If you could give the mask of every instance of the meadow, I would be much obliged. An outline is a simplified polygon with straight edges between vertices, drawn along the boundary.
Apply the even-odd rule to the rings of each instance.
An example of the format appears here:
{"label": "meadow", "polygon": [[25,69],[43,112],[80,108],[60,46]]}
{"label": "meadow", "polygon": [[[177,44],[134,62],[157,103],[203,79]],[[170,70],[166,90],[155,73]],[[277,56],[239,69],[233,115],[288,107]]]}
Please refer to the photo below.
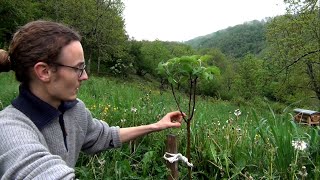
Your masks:
{"label": "meadow", "polygon": [[[319,140],[318,127],[301,126],[292,121],[292,108],[284,106],[281,112],[272,110],[279,104],[262,100],[258,104],[252,103],[241,104],[203,96],[198,96],[194,118],[192,122],[191,130],[191,161],[194,166],[192,170],[193,179],[319,179],[320,171]],[[159,83],[132,77],[127,80],[109,77],[99,77],[91,76],[89,80],[84,83],[79,92],[79,98],[83,100],[94,116],[114,126],[127,127],[155,122],[169,111],[177,110],[173,97],[170,90],[159,90]],[[178,136],[179,152],[186,155],[186,127],[185,122],[180,129],[171,129],[151,134],[136,140],[136,145],[133,150],[129,143],[118,149],[112,149],[93,156],[81,154],[76,167],[76,174],[78,179],[108,179],[112,180],[133,179],[167,179],[169,172],[166,166],[166,162],[163,158],[166,146],[165,141],[167,135],[172,134]],[[0,110],[7,106],[18,93],[18,84],[11,73],[0,73],[0,80],[1,87],[0,96]],[[179,161],[179,169],[180,179],[187,179],[187,166]],[[183,93],[178,93],[179,98],[182,103],[186,97]],[[236,115],[235,110],[240,109],[241,115]]]}

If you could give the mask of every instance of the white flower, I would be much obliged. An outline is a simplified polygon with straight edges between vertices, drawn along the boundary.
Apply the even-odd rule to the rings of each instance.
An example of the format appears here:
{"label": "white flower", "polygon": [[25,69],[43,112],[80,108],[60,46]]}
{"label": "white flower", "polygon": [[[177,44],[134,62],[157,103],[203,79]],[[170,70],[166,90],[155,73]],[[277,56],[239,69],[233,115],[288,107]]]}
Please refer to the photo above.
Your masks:
{"label": "white flower", "polygon": [[240,117],[241,113],[240,109],[237,109],[234,111],[234,115],[238,117],[239,115]]}
{"label": "white flower", "polygon": [[106,161],[103,159],[98,159],[98,163],[101,165],[104,165]]}
{"label": "white flower", "polygon": [[137,108],[132,107],[131,109],[131,113],[132,112],[136,113],[137,112]]}
{"label": "white flower", "polygon": [[302,166],[302,170],[297,173],[303,177],[307,177],[308,173],[307,174],[307,170],[305,166]]}
{"label": "white flower", "polygon": [[307,143],[306,142],[297,140],[298,141],[292,141],[292,146],[296,149],[302,151],[306,149],[307,147]]}
{"label": "white flower", "polygon": [[121,121],[120,119],[121,123],[125,123],[126,121],[126,119],[121,119]]}

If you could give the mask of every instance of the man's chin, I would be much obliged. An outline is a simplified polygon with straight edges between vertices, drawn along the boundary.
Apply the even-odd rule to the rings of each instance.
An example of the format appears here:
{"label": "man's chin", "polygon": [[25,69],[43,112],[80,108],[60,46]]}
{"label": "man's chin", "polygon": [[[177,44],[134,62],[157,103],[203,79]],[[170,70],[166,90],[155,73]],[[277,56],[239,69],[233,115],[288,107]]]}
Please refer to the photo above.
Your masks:
{"label": "man's chin", "polygon": [[73,101],[77,99],[77,96],[75,96],[65,99],[65,101]]}

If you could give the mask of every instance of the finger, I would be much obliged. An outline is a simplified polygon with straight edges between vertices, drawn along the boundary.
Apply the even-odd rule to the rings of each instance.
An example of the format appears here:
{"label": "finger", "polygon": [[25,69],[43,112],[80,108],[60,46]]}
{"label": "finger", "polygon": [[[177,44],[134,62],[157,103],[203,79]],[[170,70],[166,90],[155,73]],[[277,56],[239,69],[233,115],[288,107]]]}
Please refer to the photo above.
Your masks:
{"label": "finger", "polygon": [[172,122],[171,127],[177,127],[175,128],[180,127],[181,127],[181,123],[179,122]]}
{"label": "finger", "polygon": [[171,117],[176,116],[181,116],[185,117],[187,115],[185,113],[178,111],[174,111],[167,114]]}
{"label": "finger", "polygon": [[182,121],[182,117],[180,114],[179,116],[173,117],[171,118],[171,122],[177,122],[181,123]]}

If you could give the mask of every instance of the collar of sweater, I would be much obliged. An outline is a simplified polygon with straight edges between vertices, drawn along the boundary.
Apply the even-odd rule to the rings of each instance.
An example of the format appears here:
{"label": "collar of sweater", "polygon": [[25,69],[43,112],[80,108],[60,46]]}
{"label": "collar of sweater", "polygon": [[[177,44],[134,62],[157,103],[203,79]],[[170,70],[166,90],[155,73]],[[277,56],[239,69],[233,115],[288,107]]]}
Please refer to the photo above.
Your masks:
{"label": "collar of sweater", "polygon": [[75,106],[78,102],[78,100],[63,102],[60,105],[57,109],[52,106],[44,101],[43,101],[32,93],[25,85],[21,84],[19,88],[19,96],[15,99],[12,101],[12,105],[17,109],[30,118],[37,127],[40,130],[50,123],[50,122],[69,109],[70,109]]}

